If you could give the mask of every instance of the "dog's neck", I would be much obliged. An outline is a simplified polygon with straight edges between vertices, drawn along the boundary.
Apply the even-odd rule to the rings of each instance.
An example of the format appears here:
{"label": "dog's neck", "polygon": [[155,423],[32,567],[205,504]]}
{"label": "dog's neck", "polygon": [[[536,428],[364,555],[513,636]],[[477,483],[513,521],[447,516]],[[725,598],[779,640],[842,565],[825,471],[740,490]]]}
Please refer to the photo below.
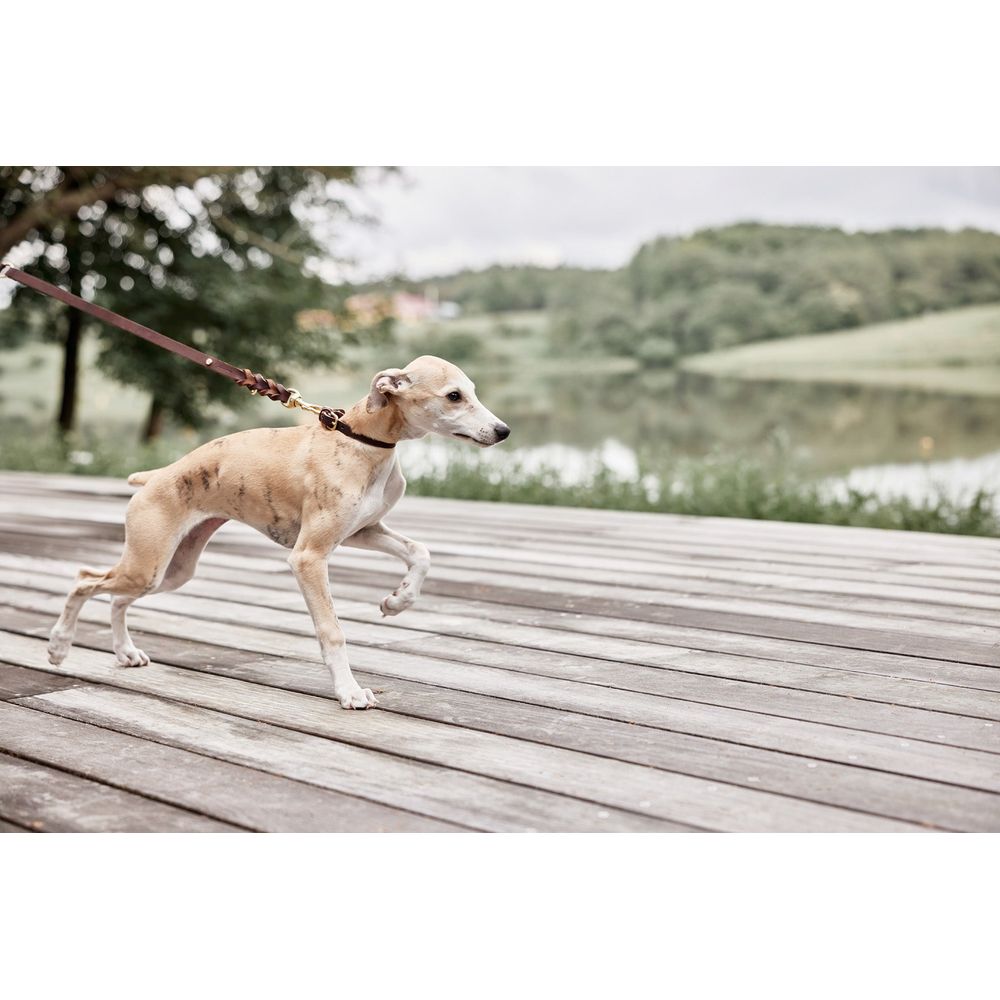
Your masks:
{"label": "dog's neck", "polygon": [[367,408],[367,397],[357,402],[345,412],[343,419],[353,431],[384,442],[394,444],[400,441],[413,439],[425,436],[425,432],[410,427],[393,399],[378,410],[370,412]]}

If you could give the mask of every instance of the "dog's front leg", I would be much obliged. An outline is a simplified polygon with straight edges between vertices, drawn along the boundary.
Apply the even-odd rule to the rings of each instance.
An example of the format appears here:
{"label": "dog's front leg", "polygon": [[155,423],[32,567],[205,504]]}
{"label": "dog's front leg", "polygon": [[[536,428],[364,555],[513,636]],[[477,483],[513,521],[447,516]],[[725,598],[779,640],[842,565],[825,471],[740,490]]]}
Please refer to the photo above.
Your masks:
{"label": "dog's front leg", "polygon": [[404,562],[408,571],[399,586],[381,602],[380,608],[384,615],[396,615],[412,605],[419,595],[421,586],[430,568],[430,553],[426,546],[388,528],[380,522],[362,529],[343,541],[342,545],[370,549],[392,555]]}
{"label": "dog's front leg", "polygon": [[296,547],[288,559],[314,622],[323,658],[332,675],[335,695],[344,709],[364,709],[378,704],[370,689],[362,689],[353,676],[349,665],[344,634],[335,612],[329,587],[327,553],[316,549]]}

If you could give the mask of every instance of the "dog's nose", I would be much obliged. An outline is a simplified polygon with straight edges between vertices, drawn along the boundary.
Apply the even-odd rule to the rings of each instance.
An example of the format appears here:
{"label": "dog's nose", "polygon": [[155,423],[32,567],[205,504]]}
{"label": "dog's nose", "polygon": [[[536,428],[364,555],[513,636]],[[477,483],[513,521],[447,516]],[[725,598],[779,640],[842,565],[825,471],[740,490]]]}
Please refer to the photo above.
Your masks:
{"label": "dog's nose", "polygon": [[498,423],[494,428],[497,440],[502,441],[508,438],[510,434],[510,429],[506,424]]}

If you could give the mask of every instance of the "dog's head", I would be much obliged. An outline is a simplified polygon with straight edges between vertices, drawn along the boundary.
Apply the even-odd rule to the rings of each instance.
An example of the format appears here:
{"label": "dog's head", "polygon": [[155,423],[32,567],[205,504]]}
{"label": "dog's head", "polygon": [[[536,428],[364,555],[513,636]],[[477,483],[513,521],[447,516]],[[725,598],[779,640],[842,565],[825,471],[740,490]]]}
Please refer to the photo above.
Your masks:
{"label": "dog's head", "polygon": [[509,427],[487,409],[477,398],[473,382],[455,365],[434,356],[423,356],[414,360],[404,369],[391,369],[380,372],[374,377],[366,406],[369,412],[375,412],[391,404],[396,406],[407,426],[416,436],[431,433],[469,440],[483,448],[507,439],[510,433]]}

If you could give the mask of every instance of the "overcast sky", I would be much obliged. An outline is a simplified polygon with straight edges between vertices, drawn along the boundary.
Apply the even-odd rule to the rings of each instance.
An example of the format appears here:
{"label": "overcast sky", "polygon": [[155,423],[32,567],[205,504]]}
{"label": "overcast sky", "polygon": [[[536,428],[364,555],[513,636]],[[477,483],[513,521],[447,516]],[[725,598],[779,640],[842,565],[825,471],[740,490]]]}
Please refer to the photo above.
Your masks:
{"label": "overcast sky", "polygon": [[747,220],[835,225],[850,229],[875,229],[896,226],[976,227],[1000,231],[1000,169],[985,167],[788,168],[526,167],[409,167],[399,176],[377,182],[366,188],[361,205],[379,217],[382,224],[372,231],[354,231],[344,236],[337,249],[358,259],[360,267],[350,276],[360,279],[398,271],[417,277],[498,263],[573,264],[610,267],[623,265],[641,242],[657,235],[685,233],[702,227]]}

